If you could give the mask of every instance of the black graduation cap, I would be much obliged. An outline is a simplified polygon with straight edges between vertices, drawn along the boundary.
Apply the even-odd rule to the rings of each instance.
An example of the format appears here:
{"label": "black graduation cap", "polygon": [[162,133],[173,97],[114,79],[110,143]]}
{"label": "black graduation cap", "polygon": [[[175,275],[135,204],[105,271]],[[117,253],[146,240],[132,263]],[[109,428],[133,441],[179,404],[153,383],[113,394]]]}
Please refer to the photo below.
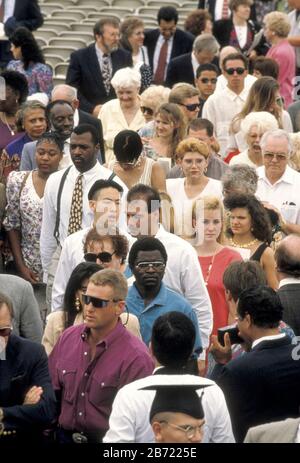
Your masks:
{"label": "black graduation cap", "polygon": [[150,422],[155,414],[163,412],[168,412],[183,413],[191,416],[197,419],[204,419],[204,413],[202,405],[202,398],[204,390],[200,398],[196,391],[211,386],[211,384],[191,384],[187,383],[183,384],[179,383],[175,384],[154,384],[141,388],[144,390],[155,390],[156,394],[152,403],[150,414]]}

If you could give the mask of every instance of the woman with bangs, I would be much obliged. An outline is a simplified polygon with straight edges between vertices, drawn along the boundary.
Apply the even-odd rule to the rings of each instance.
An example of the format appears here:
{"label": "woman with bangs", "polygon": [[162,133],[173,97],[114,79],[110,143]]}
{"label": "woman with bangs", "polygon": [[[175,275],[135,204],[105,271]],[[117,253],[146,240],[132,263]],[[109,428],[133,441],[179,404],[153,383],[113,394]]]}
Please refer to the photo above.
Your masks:
{"label": "woman with bangs", "polygon": [[227,267],[233,262],[242,260],[241,255],[236,251],[223,245],[224,238],[223,234],[224,230],[224,210],[222,202],[219,198],[212,196],[204,196],[201,202],[195,202],[193,207],[192,218],[195,231],[195,240],[194,247],[197,253],[203,276],[210,298],[212,305],[214,319],[212,334],[216,336],[218,328],[223,327],[234,322],[236,315],[230,312],[226,301],[225,290],[223,283],[223,275]]}
{"label": "woman with bangs", "polygon": [[229,212],[228,221],[226,225],[227,244],[239,251],[245,260],[248,259],[258,261],[265,272],[268,285],[275,290],[279,287],[276,272],[276,267],[273,250],[269,247],[272,240],[272,227],[268,213],[261,202],[253,195],[241,194],[236,193],[226,197],[224,201],[224,206]]}

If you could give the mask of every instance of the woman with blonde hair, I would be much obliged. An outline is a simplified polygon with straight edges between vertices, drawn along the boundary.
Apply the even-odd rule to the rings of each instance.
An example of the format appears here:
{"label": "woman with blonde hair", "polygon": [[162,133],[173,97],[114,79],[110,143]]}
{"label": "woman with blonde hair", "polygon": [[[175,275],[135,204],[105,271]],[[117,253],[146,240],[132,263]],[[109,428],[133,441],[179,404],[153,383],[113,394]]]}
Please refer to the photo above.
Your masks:
{"label": "woman with blonde hair", "polygon": [[168,103],[168,99],[170,91],[170,89],[161,85],[152,85],[145,90],[144,90],[140,96],[141,100],[141,110],[147,123],[154,120],[154,115],[162,104]]}
{"label": "woman with blonde hair", "polygon": [[212,195],[222,198],[222,189],[221,182],[217,180],[209,178],[205,175],[207,169],[208,159],[210,154],[210,150],[206,143],[202,142],[195,138],[189,138],[180,142],[176,150],[176,160],[183,172],[184,178],[167,179],[167,192],[171,197],[174,209],[175,217],[175,233],[183,237],[191,236],[192,232],[192,210],[193,202],[197,199],[203,198],[203,196]]}
{"label": "woman with blonde hair", "polygon": [[289,114],[283,108],[283,104],[281,96],[279,92],[279,84],[273,77],[260,77],[251,87],[248,96],[243,108],[233,119],[231,123],[230,130],[229,151],[234,151],[237,147],[241,153],[247,147],[240,132],[241,128],[241,123],[249,113],[253,112],[258,112],[265,111],[271,113],[277,120],[279,128],[282,128],[289,133],[293,131],[292,123]]}
{"label": "woman with blonde hair", "polygon": [[243,260],[238,252],[223,245],[224,217],[224,210],[222,201],[218,198],[213,196],[204,196],[201,202],[194,202],[192,218],[196,236],[194,247],[197,253],[203,276],[212,304],[214,324],[212,334],[217,334],[218,328],[225,326],[234,322],[235,314],[231,314],[226,301],[225,290],[223,283],[223,274],[228,266],[235,261]]}

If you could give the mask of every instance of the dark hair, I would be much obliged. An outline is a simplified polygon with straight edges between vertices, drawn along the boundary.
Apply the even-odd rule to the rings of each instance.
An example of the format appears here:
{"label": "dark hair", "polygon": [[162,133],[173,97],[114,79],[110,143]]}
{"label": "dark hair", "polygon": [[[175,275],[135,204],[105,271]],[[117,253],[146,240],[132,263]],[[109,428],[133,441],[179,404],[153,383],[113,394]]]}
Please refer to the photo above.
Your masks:
{"label": "dark hair", "polygon": [[151,346],[153,354],[160,364],[165,367],[173,368],[177,370],[185,366],[193,351],[196,335],[195,328],[192,322],[185,314],[175,311],[171,311],[158,317],[153,324],[151,340]]}
{"label": "dark hair", "polygon": [[102,179],[95,181],[95,182],[90,189],[88,193],[88,200],[96,200],[98,196],[98,193],[103,189],[107,188],[111,188],[115,189],[121,193],[122,194],[123,193],[123,189],[121,185],[120,185],[116,182],[112,180],[107,179],[107,180]]}
{"label": "dark hair", "polygon": [[[2,307],[5,304],[7,307],[8,308],[11,319],[15,318],[14,317],[13,303],[11,299],[7,295],[2,292],[0,292],[0,311]],[[1,361],[1,357],[0,359]]]}
{"label": "dark hair", "polygon": [[27,70],[30,63],[41,63],[45,64],[45,61],[43,53],[38,44],[32,32],[25,27],[18,27],[9,38],[10,42],[16,47],[21,47],[22,61],[24,64],[24,69]]}
{"label": "dark hair", "polygon": [[259,286],[267,284],[266,277],[264,272],[261,266],[258,262],[254,261],[243,261],[241,262],[237,261],[230,264],[226,269],[223,275],[223,284],[226,290],[230,291],[231,294],[235,302],[237,301],[241,293],[245,290],[250,288]]}
{"label": "dark hair", "polygon": [[[271,231],[271,226],[270,219],[266,210],[262,204],[254,195],[250,195],[241,193],[235,193],[227,196],[224,200],[224,207],[230,211],[237,208],[246,208],[251,216],[252,228],[252,232],[253,236],[259,240],[270,244],[272,240]],[[233,236],[233,234],[229,224],[228,224],[226,232],[229,236]]]}
{"label": "dark hair", "polygon": [[88,253],[87,246],[93,242],[102,242],[108,240],[110,240],[116,256],[121,258],[122,265],[125,261],[128,253],[128,241],[126,237],[122,235],[113,235],[115,234],[107,235],[99,235],[96,229],[92,228],[86,236],[84,244],[84,253]]}
{"label": "dark hair", "polygon": [[[277,266],[277,271],[291,276],[296,278],[300,278],[300,268],[299,249],[297,249],[297,252],[286,246],[285,240],[283,240],[276,249],[275,254],[275,258]],[[296,237],[299,238],[299,236]]]}
{"label": "dark hair", "polygon": [[223,59],[222,66],[225,71],[225,66],[228,61],[233,60],[240,60],[244,63],[245,69],[248,69],[248,61],[246,57],[241,53],[232,53],[228,55]]}
{"label": "dark hair", "polygon": [[245,318],[246,315],[249,314],[254,325],[258,327],[268,329],[277,328],[282,318],[283,310],[279,297],[273,289],[267,286],[258,286],[246,290],[240,294],[237,307],[237,312],[240,317]]}
{"label": "dark hair", "polygon": [[50,114],[54,106],[55,107],[57,105],[68,105],[72,110],[74,113],[74,110],[71,103],[70,102],[66,100],[59,99],[57,100],[51,101],[46,107],[46,117],[49,122],[50,120]]}
{"label": "dark hair", "polygon": [[93,30],[94,37],[97,35],[102,35],[104,31],[104,27],[105,25],[109,25],[115,28],[119,28],[120,26],[120,22],[117,18],[111,17],[108,16],[101,19],[95,23]]}
{"label": "dark hair", "polygon": [[174,19],[175,23],[176,24],[177,24],[178,18],[178,13],[175,7],[171,6],[164,6],[160,8],[158,12],[157,17],[158,25],[162,19],[163,20],[167,22],[173,21]]}
{"label": "dark hair", "polygon": [[100,144],[99,143],[99,136],[98,132],[94,126],[90,124],[80,124],[76,127],[74,127],[73,132],[74,133],[77,135],[81,135],[86,133],[90,133],[91,135],[92,141],[94,145]]}
{"label": "dark hair", "polygon": [[41,135],[38,139],[36,143],[36,147],[37,147],[42,143],[45,141],[49,142],[50,143],[55,144],[58,148],[60,152],[63,152],[64,148],[64,143],[58,136],[55,132],[45,132],[45,133]]}
{"label": "dark hair", "polygon": [[165,248],[161,241],[155,238],[151,237],[146,237],[138,240],[133,244],[130,250],[128,259],[128,263],[131,270],[135,267],[134,266],[137,256],[140,251],[153,251],[157,250],[160,252],[165,263],[167,262],[167,253]]}
{"label": "dark hair", "polygon": [[205,9],[194,9],[186,18],[184,24],[184,29],[196,37],[201,34],[204,30],[206,26],[206,21],[211,20],[212,22],[212,18],[209,12]]}
{"label": "dark hair", "polygon": [[117,160],[123,162],[127,161],[131,162],[132,161],[138,159],[142,152],[143,148],[143,144],[140,136],[137,132],[130,130],[121,130],[116,136],[113,143],[113,151],[115,155]]}
{"label": "dark hair", "polygon": [[219,72],[217,66],[212,63],[206,63],[198,66],[196,72],[196,78],[198,79],[200,76],[202,72],[207,71],[212,71],[216,73],[216,75],[219,75]]}
{"label": "dark hair", "polygon": [[1,73],[1,77],[5,80],[6,87],[7,86],[11,87],[14,92],[15,93],[19,94],[18,100],[18,104],[21,104],[25,102],[28,95],[28,85],[26,77],[22,74],[16,71],[8,70],[6,70]]}
{"label": "dark hair", "polygon": [[127,202],[129,203],[134,200],[138,199],[142,199],[146,201],[147,205],[148,213],[150,214],[159,209],[161,200],[159,192],[155,189],[147,185],[141,184],[137,184],[131,188],[128,192],[127,197]]}
{"label": "dark hair", "polygon": [[258,71],[264,76],[272,77],[276,80],[278,79],[279,73],[279,66],[277,62],[274,59],[265,57],[266,56],[258,56],[253,63],[253,71],[257,70]]}
{"label": "dark hair", "polygon": [[253,0],[229,0],[229,7],[231,11],[236,11],[238,7],[238,6],[243,5],[252,6],[253,4]]}
{"label": "dark hair", "polygon": [[96,263],[82,262],[76,266],[72,272],[66,287],[65,292],[63,306],[64,313],[65,317],[64,324],[64,329],[74,324],[74,321],[78,312],[75,307],[76,293],[78,289],[79,291],[84,280],[88,279],[95,273],[104,268]]}
{"label": "dark hair", "polygon": [[202,130],[206,130],[209,137],[212,137],[214,133],[214,127],[212,123],[208,119],[202,118],[197,118],[189,122],[188,129],[188,134],[190,129],[195,131]]}

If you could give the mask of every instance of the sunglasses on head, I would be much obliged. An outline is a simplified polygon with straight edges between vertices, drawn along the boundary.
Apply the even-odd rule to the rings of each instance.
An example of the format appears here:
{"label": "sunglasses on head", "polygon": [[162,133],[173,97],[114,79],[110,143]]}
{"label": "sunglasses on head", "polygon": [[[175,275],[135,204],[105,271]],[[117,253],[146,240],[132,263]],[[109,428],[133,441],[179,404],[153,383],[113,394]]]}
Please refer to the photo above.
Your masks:
{"label": "sunglasses on head", "polygon": [[4,328],[0,328],[0,337],[6,337],[10,335],[12,331],[12,327],[2,327]]}
{"label": "sunglasses on head", "polygon": [[233,75],[235,71],[238,75],[242,75],[245,71],[245,68],[239,67],[235,68],[231,68],[225,69],[225,72],[229,75]]}
{"label": "sunglasses on head", "polygon": [[140,107],[140,108],[143,114],[146,113],[148,113],[151,117],[154,113],[154,109],[153,111],[151,108],[143,106]]}
{"label": "sunglasses on head", "polygon": [[210,83],[209,82],[213,84],[216,84],[217,82],[217,78],[213,78],[211,79],[203,77],[204,78],[200,78],[201,83],[206,84]]}
{"label": "sunglasses on head", "polygon": [[182,103],[181,105],[185,107],[188,111],[192,112],[195,111],[195,110],[200,108],[200,103],[190,104],[186,105]]}
{"label": "sunglasses on head", "polygon": [[115,253],[114,251],[112,254],[108,252],[101,252],[97,254],[95,253],[86,253],[84,256],[85,261],[88,262],[94,262],[94,264],[97,260],[98,258],[101,262],[105,263],[108,263],[112,261],[112,257]]}
{"label": "sunglasses on head", "polygon": [[91,296],[86,294],[82,294],[82,298],[83,304],[87,305],[91,304],[96,308],[105,308],[110,302],[114,302],[115,303],[120,301],[116,300],[107,300]]}

